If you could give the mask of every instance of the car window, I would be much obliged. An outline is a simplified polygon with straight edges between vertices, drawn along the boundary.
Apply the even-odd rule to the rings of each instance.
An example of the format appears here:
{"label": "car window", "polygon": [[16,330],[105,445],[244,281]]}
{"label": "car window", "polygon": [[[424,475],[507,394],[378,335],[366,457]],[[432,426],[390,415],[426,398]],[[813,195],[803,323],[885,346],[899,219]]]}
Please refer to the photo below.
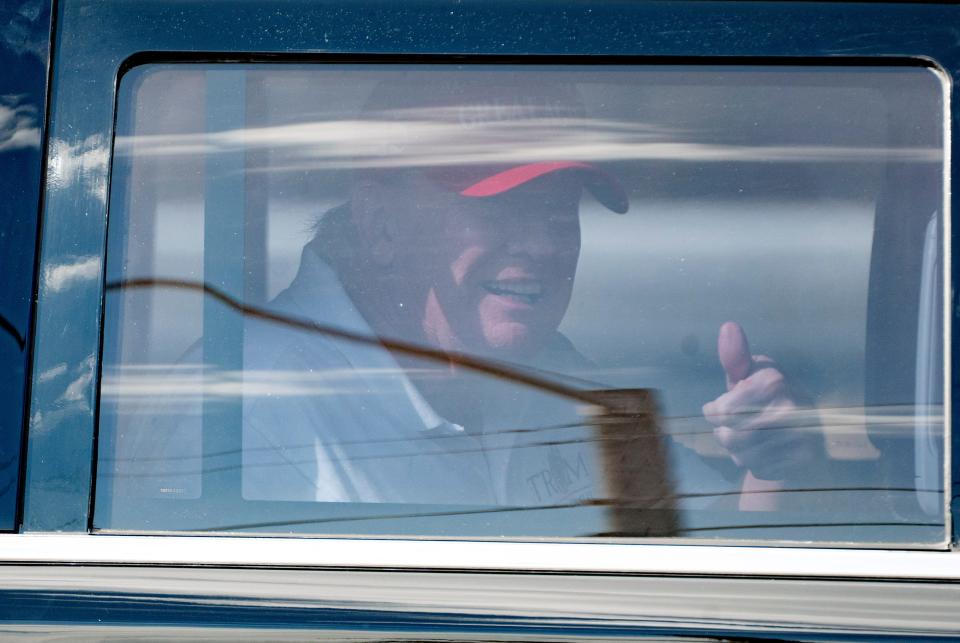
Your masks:
{"label": "car window", "polygon": [[656,537],[876,543],[938,543],[944,540],[943,333],[944,100],[940,76],[920,66],[554,66],[311,64],[147,64],[129,70],[120,83],[111,185],[94,527],[120,531],[200,531],[477,537]]}

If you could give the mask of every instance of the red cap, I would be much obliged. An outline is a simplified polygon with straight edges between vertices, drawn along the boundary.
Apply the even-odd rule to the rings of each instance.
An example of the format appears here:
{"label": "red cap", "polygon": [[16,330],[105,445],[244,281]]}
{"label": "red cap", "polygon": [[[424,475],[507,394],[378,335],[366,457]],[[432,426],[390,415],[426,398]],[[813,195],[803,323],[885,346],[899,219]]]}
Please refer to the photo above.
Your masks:
{"label": "red cap", "polygon": [[542,161],[509,167],[497,166],[464,166],[437,168],[431,173],[431,177],[457,191],[460,195],[468,197],[489,197],[504,193],[546,175],[559,171],[575,171],[583,181],[584,185],[599,202],[612,211],[621,214],[627,212],[630,204],[626,192],[622,186],[614,177],[595,166],[581,161]]}
{"label": "red cap", "polygon": [[[376,86],[364,105],[363,116],[383,121],[425,121],[441,124],[450,131],[443,142],[457,148],[461,143],[469,148],[468,143],[495,146],[503,145],[506,130],[497,131],[505,126],[531,124],[531,128],[544,121],[586,118],[586,109],[574,84],[559,82],[526,83],[502,73],[452,71],[447,73],[432,70],[427,72],[409,72],[394,76]],[[439,183],[465,197],[491,197],[519,187],[546,175],[560,171],[573,173],[600,203],[614,212],[624,213],[630,208],[626,191],[616,178],[585,161],[549,159],[550,151],[544,150],[540,160],[517,164],[506,162],[426,165],[428,174]],[[510,141],[513,145],[531,152],[522,141]]]}

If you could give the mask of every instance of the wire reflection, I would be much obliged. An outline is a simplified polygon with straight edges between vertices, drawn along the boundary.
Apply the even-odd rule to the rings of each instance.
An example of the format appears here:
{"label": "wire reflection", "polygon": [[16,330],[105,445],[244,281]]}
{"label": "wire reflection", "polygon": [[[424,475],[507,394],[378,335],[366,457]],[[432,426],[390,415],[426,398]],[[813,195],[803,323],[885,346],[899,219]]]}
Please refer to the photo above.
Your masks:
{"label": "wire reflection", "polygon": [[[251,463],[173,471],[147,472],[101,473],[107,477],[138,478],[165,477],[171,475],[183,476],[198,475],[205,473],[219,473],[246,468],[263,468],[277,466],[282,467],[316,463],[318,459],[312,455],[310,459],[304,460],[287,459],[282,463]],[[547,440],[499,446],[478,446],[474,448],[454,449],[444,449],[443,455],[462,455],[479,453],[582,444],[596,444],[612,439],[601,437]],[[226,450],[215,453],[207,453],[200,456],[150,457],[139,457],[110,459],[104,457],[103,462],[146,462],[211,461],[218,457],[226,457],[259,451],[273,452],[275,449],[271,447],[248,448]],[[381,453],[349,456],[326,456],[321,460],[326,463],[350,463],[368,460],[386,460],[402,458],[435,457],[439,452],[423,451]],[[362,441],[329,441],[329,446],[341,446],[349,444],[367,444]],[[461,435],[433,436],[421,439],[430,440],[447,438],[464,439]],[[311,445],[296,447],[284,444],[284,452],[299,448],[311,450],[315,447]],[[569,428],[589,428],[588,424],[571,424]],[[412,442],[416,439],[412,438],[408,440],[391,440],[391,442]],[[369,441],[376,444],[382,441]],[[792,431],[797,427],[789,427]]]}
{"label": "wire reflection", "polygon": [[[304,319],[294,318],[242,302],[209,284],[175,279],[144,278],[114,281],[106,284],[107,291],[143,288],[167,288],[192,291],[207,295],[242,315],[360,344],[371,345],[447,365],[452,365],[585,404],[596,409],[596,416],[616,412],[602,394],[606,392],[580,389],[512,365],[457,352],[447,352],[409,342],[366,335]],[[351,522],[568,509],[587,506],[616,507],[620,501],[614,497],[551,505],[484,507],[399,514],[379,514],[255,522],[205,527],[201,531],[239,531]],[[912,487],[847,485],[831,487],[811,486],[749,492],[728,490],[672,494],[671,499],[717,498],[742,495],[746,493],[766,494],[915,493],[944,493],[943,489],[917,489]],[[816,522],[804,523],[738,524],[683,528],[682,533],[737,530],[884,526],[943,527],[941,522],[855,522]],[[228,464],[187,471],[154,473],[146,471],[123,473],[101,469],[100,476],[117,478],[164,477],[171,475],[210,475],[250,467],[285,466],[308,463],[303,462]],[[454,451],[464,453],[597,442],[604,438],[588,438],[542,440],[505,446],[493,445]],[[196,456],[167,457],[103,458],[103,462],[140,461],[209,461],[214,458],[236,456],[244,449],[228,449]],[[495,432],[505,434],[542,434],[547,431],[585,428],[592,426],[585,421],[542,426],[506,428]],[[820,426],[816,411],[804,411],[788,426],[762,427],[765,431],[806,429],[813,430]],[[359,455],[343,459],[351,460],[430,456],[428,452]],[[397,442],[410,442],[411,438],[370,440],[361,439],[336,441],[338,445],[364,445]],[[712,432],[712,427],[699,431],[679,432],[675,435],[693,435]],[[460,436],[420,436],[412,439],[434,440]],[[610,532],[593,536],[622,536],[627,534]],[[678,416],[682,421],[693,416]]]}
{"label": "wire reflection", "polygon": [[[168,456],[160,457],[138,456],[134,458],[122,458],[106,456],[101,457],[101,462],[127,462],[131,461],[148,462],[186,460],[194,460],[200,457],[206,458],[225,457],[245,452],[270,451],[273,447],[246,447],[205,452],[202,456]],[[405,436],[400,438],[354,439],[328,440],[327,444],[334,446],[381,445],[396,443],[428,442],[462,439],[461,434],[442,434],[438,435]],[[570,422],[554,424],[489,430],[484,432],[484,437],[493,436],[521,435],[568,429],[587,428],[588,424],[581,422]],[[810,414],[809,422],[792,422],[788,424],[758,427],[751,429],[753,433],[803,430],[816,431],[826,424],[835,428],[836,424],[817,421],[823,410],[817,409],[808,411],[797,411],[798,415]],[[701,429],[669,432],[669,437],[695,437],[713,434],[713,426],[707,426]],[[282,445],[287,450],[314,449],[313,444],[300,443]],[[904,416],[895,423],[896,428],[903,425],[912,427],[915,423],[915,418]],[[681,421],[701,419],[701,416],[670,416],[666,420]],[[873,421],[867,416],[860,416],[849,423],[855,427],[866,421]],[[936,426],[942,426],[942,416],[929,420]],[[741,412],[731,416],[751,417],[756,412]],[[590,441],[584,440],[566,440],[564,444]],[[535,446],[539,443],[529,443],[529,446]],[[484,450],[496,450],[492,447]]]}
{"label": "wire reflection", "polygon": [[[536,511],[550,511],[581,508],[586,505],[600,507],[617,505],[615,500],[599,499],[584,503],[564,503],[534,506],[482,507],[471,509],[443,510],[405,513],[399,514],[378,514],[355,516],[322,517],[291,520],[254,522],[204,527],[200,529],[191,529],[185,531],[222,532],[258,530],[272,528],[291,527],[349,522],[360,522],[390,520],[398,520],[492,514],[503,514]],[[761,523],[716,525],[682,528],[683,534],[702,532],[762,529],[784,529],[864,527],[942,527],[942,523],[913,521],[909,522],[883,521],[839,522],[819,522]],[[595,537],[620,537],[632,535],[618,532],[601,532],[588,535]]]}

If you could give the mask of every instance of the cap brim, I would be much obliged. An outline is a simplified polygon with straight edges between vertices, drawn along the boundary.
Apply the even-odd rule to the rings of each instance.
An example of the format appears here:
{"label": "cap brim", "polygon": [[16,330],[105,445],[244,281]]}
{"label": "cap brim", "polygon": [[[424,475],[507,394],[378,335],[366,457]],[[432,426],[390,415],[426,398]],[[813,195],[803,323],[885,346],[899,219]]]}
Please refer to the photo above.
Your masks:
{"label": "cap brim", "polygon": [[488,197],[498,195],[528,183],[543,176],[560,171],[575,171],[583,178],[585,186],[601,204],[616,213],[625,213],[629,208],[629,201],[625,190],[616,178],[593,165],[578,161],[548,161],[515,166],[484,177],[459,191],[460,195],[470,197]]}

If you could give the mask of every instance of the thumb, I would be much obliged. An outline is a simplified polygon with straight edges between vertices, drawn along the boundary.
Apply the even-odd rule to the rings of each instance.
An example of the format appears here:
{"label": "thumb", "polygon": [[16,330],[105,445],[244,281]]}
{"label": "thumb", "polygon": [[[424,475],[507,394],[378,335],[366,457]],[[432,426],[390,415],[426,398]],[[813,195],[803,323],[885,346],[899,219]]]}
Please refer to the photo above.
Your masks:
{"label": "thumb", "polygon": [[753,366],[753,361],[745,333],[737,323],[729,321],[720,326],[718,338],[718,353],[721,364],[726,374],[728,390],[751,373]]}

